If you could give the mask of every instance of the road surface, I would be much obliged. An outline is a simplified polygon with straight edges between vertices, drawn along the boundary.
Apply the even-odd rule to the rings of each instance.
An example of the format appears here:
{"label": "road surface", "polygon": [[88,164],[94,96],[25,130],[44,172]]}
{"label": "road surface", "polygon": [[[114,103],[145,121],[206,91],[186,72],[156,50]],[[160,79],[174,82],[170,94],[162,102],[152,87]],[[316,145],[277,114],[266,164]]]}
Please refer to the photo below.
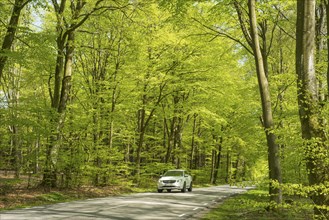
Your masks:
{"label": "road surface", "polygon": [[84,220],[104,219],[115,220],[166,220],[197,219],[199,215],[223,200],[224,199],[235,194],[242,193],[251,188],[251,187],[240,188],[227,185],[218,186],[203,188],[196,188],[191,192],[182,193],[179,191],[165,192],[161,193],[153,192],[110,197],[93,199],[48,205],[22,209],[3,212],[0,212],[0,220],[51,220],[55,219]]}

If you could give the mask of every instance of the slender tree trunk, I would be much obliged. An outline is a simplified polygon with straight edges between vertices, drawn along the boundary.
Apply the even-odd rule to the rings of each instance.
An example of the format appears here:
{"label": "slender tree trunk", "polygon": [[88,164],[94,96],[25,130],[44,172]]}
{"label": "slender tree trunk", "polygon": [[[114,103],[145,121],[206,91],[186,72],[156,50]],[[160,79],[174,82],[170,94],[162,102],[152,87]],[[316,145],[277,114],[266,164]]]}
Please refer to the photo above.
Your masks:
{"label": "slender tree trunk", "polygon": [[[315,17],[315,12],[316,0],[301,0],[297,2],[297,14],[296,37],[296,70],[298,77],[298,81],[297,81],[299,112],[302,131],[302,136],[306,143],[305,147],[307,163],[309,184],[316,187],[320,186],[329,181],[328,173],[329,171],[327,159],[328,151],[328,146],[325,145],[328,140],[325,132],[321,115],[321,108],[319,104],[319,97],[318,87],[315,69],[315,28],[316,24]],[[316,206],[314,208],[314,214],[319,217],[329,218],[329,211],[321,207],[329,205],[329,198],[328,194],[324,192],[322,188],[315,189],[310,196]]]}
{"label": "slender tree trunk", "polygon": [[182,121],[183,121],[181,117],[177,117],[177,124],[176,124],[174,132],[175,132],[174,138],[175,138],[176,152],[177,150],[176,159],[176,168],[179,169],[181,168],[181,154],[183,145],[182,142]]}
{"label": "slender tree trunk", "polygon": [[[165,119],[165,123],[167,138],[167,149],[166,153],[165,162],[168,163],[171,159],[172,161],[172,163],[174,163],[175,157],[175,151],[174,153],[175,145],[175,139],[174,137],[175,133],[174,131],[176,122],[176,118],[175,117],[171,120]],[[168,121],[171,122],[170,124],[170,128],[169,130]]]}
{"label": "slender tree trunk", "polygon": [[22,163],[22,153],[19,141],[19,137],[18,127],[14,125],[15,126],[11,126],[10,131],[11,129],[11,145],[13,150],[14,156],[15,177],[15,178],[19,178],[20,176],[21,169]]}
{"label": "slender tree trunk", "polygon": [[213,184],[214,180],[214,172],[216,160],[216,150],[214,149],[212,149],[211,164],[210,179],[210,184]]}
{"label": "slender tree trunk", "polygon": [[[11,67],[8,76],[8,82],[7,86],[8,86],[7,90],[8,108],[10,115],[10,119],[12,124],[9,126],[10,134],[10,143],[12,151],[13,160],[15,171],[15,178],[19,178],[22,166],[22,148],[20,138],[20,127],[16,124],[19,119],[19,114],[17,110],[19,106],[20,93],[20,89],[21,69],[18,67]],[[13,45],[13,49],[15,49],[14,47]]]}
{"label": "slender tree trunk", "polygon": [[214,180],[213,184],[216,184],[218,176],[221,160],[222,146],[223,141],[223,137],[219,137],[219,140],[216,140],[217,150],[216,154],[217,154],[215,166],[214,175]]}
{"label": "slender tree trunk", "polygon": [[191,144],[190,161],[190,169],[194,169],[193,168],[195,153],[195,140],[196,130],[197,120],[197,116],[196,112],[193,116],[193,120],[192,137]]}
{"label": "slender tree trunk", "polygon": [[167,143],[167,130],[166,119],[164,115],[163,122],[163,136],[162,145],[165,150],[166,148],[167,153],[166,151],[166,155],[164,155],[163,160],[163,162],[167,163],[168,161],[167,157],[168,151],[166,143]]}
{"label": "slender tree trunk", "polygon": [[8,59],[8,57],[6,53],[11,50],[12,44],[13,44],[19,21],[20,16],[22,9],[32,0],[15,0],[12,12],[5,36],[2,45],[0,52],[0,81],[1,81],[3,74],[3,70]]}
{"label": "slender tree trunk", "polygon": [[[198,142],[194,144],[195,148],[195,154],[194,167],[195,169],[199,169],[201,167],[201,163],[202,159],[201,150]],[[201,124],[202,120],[199,116],[196,124],[196,136],[199,138],[201,138]]]}
{"label": "slender tree trunk", "polygon": [[231,150],[228,149],[226,156],[226,177],[225,179],[226,183],[229,183],[231,179]]}
{"label": "slender tree trunk", "polygon": [[139,182],[139,180],[141,169],[141,157],[142,149],[144,144],[145,128],[145,111],[146,110],[142,109],[138,111],[138,130],[139,138],[137,143],[136,158],[136,174]]}
{"label": "slender tree trunk", "polygon": [[[264,66],[263,58],[261,52],[258,35],[257,24],[255,0],[248,0],[249,15],[251,28],[251,35],[256,67],[257,76],[261,99],[263,114],[263,124],[266,136],[268,148],[269,177],[270,181],[276,181],[280,184],[282,182],[280,162],[280,156],[279,147],[276,141],[276,137],[273,132],[274,126],[270,94],[268,82],[265,71]],[[281,190],[272,186],[271,182],[269,186],[270,200],[278,203],[282,203],[282,195]]]}
{"label": "slender tree trunk", "polygon": [[171,144],[171,150],[172,148],[171,154],[172,164],[176,164],[176,154],[177,156],[176,148],[177,146],[176,145],[175,132],[176,120],[177,119],[175,115],[172,120],[171,129],[169,135],[170,133],[169,142],[170,146]]}

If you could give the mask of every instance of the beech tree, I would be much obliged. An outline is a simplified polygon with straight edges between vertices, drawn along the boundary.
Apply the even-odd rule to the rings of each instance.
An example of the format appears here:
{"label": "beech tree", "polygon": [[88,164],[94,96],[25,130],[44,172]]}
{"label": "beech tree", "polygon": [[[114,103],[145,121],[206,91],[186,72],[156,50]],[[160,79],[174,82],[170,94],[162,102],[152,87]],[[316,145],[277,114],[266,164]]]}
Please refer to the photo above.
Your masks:
{"label": "beech tree", "polygon": [[316,71],[315,60],[315,32],[316,23],[315,14],[316,1],[314,0],[297,1],[296,46],[296,66],[298,94],[299,113],[307,162],[309,184],[314,187],[310,196],[315,204],[314,213],[318,216],[324,216],[328,217],[327,209],[323,208],[323,205],[328,206],[328,196],[325,192],[325,187],[319,187],[323,184],[325,185],[328,180],[328,162],[327,158],[328,152],[328,147],[327,145],[328,137],[326,133],[323,117],[321,113],[322,109]]}
{"label": "beech tree", "polygon": [[[299,1],[297,32],[295,36],[296,1],[189,1],[181,0],[151,1],[54,0],[43,2],[42,14],[34,13],[42,6],[25,1],[27,7],[21,12],[22,16],[15,34],[18,40],[1,54],[6,64],[1,76],[0,99],[0,168],[14,173],[36,177],[36,184],[43,184],[48,190],[52,187],[107,186],[113,184],[150,186],[164,170],[174,168],[190,169],[196,183],[220,184],[251,180],[271,184],[269,188],[270,200],[281,203],[281,188],[285,194],[292,183],[301,188],[308,184],[307,173],[309,169],[310,196],[316,204],[315,213],[325,213],[328,163],[327,157],[328,107],[326,97],[326,47],[327,23],[324,11],[327,1],[318,1],[317,22],[308,19],[315,15],[305,16],[307,9],[314,10],[313,1]],[[0,16],[0,39],[5,39],[13,5],[8,1],[0,7],[7,9]],[[36,18],[41,20],[40,29],[33,28]],[[296,56],[297,62],[295,67],[293,48],[297,38]],[[314,40],[313,26],[317,27],[317,43]],[[318,54],[314,56],[315,46]],[[296,98],[297,89],[299,105]],[[298,71],[298,85],[296,81]]]}
{"label": "beech tree", "polygon": [[[67,6],[67,1],[63,0],[59,2],[57,0],[53,0],[52,2],[56,18],[56,26],[57,36],[56,40],[57,50],[57,55],[54,74],[50,76],[50,81],[54,77],[53,85],[53,89],[49,88],[51,102],[51,106],[54,112],[53,125],[53,133],[46,151],[45,170],[43,180],[45,185],[50,186],[56,186],[56,180],[57,176],[56,169],[56,159],[59,148],[59,143],[61,139],[61,130],[64,124],[65,118],[65,111],[68,104],[71,88],[71,79],[73,71],[73,59],[75,48],[75,37],[77,29],[84,24],[89,17],[94,13],[101,10],[117,9],[124,6],[116,5],[103,5],[104,0],[97,0],[91,9],[87,8],[88,5],[86,1],[81,0],[71,1],[69,6]],[[71,12],[67,15],[68,10]]]}
{"label": "beech tree", "polygon": [[[267,59],[262,54],[259,43],[257,26],[256,9],[256,0],[249,0],[248,3],[250,24],[252,45],[253,53],[255,60],[257,74],[260,93],[263,112],[263,124],[266,135],[268,146],[268,152],[269,174],[270,180],[277,181],[280,183],[282,182],[281,170],[279,152],[279,147],[276,141],[276,136],[273,132],[274,125],[272,109],[270,92],[263,59]],[[281,190],[273,187],[270,182],[270,191],[269,191],[272,200],[277,202],[281,204],[282,198]]]}

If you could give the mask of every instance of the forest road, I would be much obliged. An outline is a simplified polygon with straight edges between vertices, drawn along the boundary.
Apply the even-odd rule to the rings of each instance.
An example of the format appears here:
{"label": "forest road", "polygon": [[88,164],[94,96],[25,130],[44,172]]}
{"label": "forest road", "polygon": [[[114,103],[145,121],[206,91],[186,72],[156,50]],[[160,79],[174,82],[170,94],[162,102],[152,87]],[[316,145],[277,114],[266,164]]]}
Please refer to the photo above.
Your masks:
{"label": "forest road", "polygon": [[165,220],[198,219],[202,214],[227,198],[234,195],[245,192],[254,187],[232,187],[228,185],[217,186],[202,188],[196,188],[191,192],[183,193],[179,191],[174,191],[170,193],[166,192],[160,193],[155,192],[145,193],[140,193],[121,196],[110,197],[93,199],[48,205],[9,211],[0,212],[0,220],[30,220],[39,219],[45,220],[58,219],[81,220],[88,219],[92,220],[97,219],[122,220]]}

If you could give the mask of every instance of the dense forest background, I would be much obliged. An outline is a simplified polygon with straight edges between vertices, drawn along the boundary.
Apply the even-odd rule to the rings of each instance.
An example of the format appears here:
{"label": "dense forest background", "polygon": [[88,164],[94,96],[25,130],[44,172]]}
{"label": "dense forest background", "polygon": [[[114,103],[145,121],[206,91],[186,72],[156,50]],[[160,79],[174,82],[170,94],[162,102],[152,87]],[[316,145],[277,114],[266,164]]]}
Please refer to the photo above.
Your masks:
{"label": "dense forest background", "polygon": [[[67,188],[85,185],[101,186],[122,183],[148,185],[165,170],[171,168],[183,168],[191,171],[195,182],[216,184],[246,181],[268,182],[272,201],[282,202],[282,193],[306,193],[318,206],[315,211],[326,212],[329,200],[326,192],[328,188],[328,64],[328,1],[319,1],[263,1],[215,0],[209,1],[157,0],[53,0],[49,1],[29,0],[3,0],[0,4],[0,38],[2,43],[0,61],[0,171],[14,171],[16,178],[28,174],[38,179],[36,185]],[[314,59],[313,69],[311,59],[306,63],[305,56]],[[303,34],[306,30],[313,33],[313,37]],[[305,12],[315,12],[306,17]]]}

